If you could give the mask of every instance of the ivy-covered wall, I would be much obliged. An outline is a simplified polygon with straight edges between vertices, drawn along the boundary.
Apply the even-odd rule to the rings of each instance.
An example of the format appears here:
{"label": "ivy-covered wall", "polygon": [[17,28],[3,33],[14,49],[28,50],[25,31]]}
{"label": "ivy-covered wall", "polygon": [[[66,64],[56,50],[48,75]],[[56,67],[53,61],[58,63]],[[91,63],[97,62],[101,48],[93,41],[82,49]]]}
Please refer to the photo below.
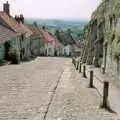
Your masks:
{"label": "ivy-covered wall", "polygon": [[2,64],[4,60],[5,54],[5,49],[4,44],[1,44],[0,47],[0,64]]}
{"label": "ivy-covered wall", "polygon": [[88,36],[84,39],[88,40],[88,55],[87,62],[90,64],[96,63],[94,65],[98,64],[98,66],[105,66],[106,72],[109,75],[113,76],[113,78],[120,78],[120,0],[104,0],[93,13],[91,17],[91,21],[90,21],[88,26],[89,26]]}
{"label": "ivy-covered wall", "polygon": [[[105,15],[105,32],[104,37],[105,35],[104,45],[107,44],[107,53],[105,57],[105,54],[103,59],[105,59],[106,56],[106,61],[102,63],[105,64],[106,64],[106,73],[110,76],[116,79],[116,78],[119,79],[120,71],[120,67],[119,63],[120,59],[120,1],[118,0],[110,0],[105,2],[106,6]],[[105,48],[104,51],[105,53]]]}
{"label": "ivy-covered wall", "polygon": [[[27,61],[31,59],[31,57],[36,56],[45,55],[45,47],[44,40],[40,38],[36,38],[32,39],[31,37],[26,38],[24,35],[19,35],[21,36],[18,36],[7,41],[3,44],[0,44],[0,64],[2,64],[2,62],[6,60],[7,61],[11,61],[12,63],[19,64],[21,60],[22,61]],[[50,48],[52,47],[50,46],[49,46]],[[50,51],[47,52],[50,53]],[[53,50],[52,48],[51,50]],[[53,54],[53,51],[52,52]]]}
{"label": "ivy-covered wall", "polygon": [[20,47],[20,58],[23,62],[24,61],[30,60],[31,54],[31,49],[30,51],[31,47],[31,39],[30,38],[22,37],[23,38],[20,37],[18,41],[18,43]]}
{"label": "ivy-covered wall", "polygon": [[35,38],[37,39],[32,39],[31,42],[31,54],[34,56],[39,56],[40,54],[40,39],[38,38],[39,39]]}
{"label": "ivy-covered wall", "polygon": [[40,42],[40,55],[43,56],[45,55],[45,43],[43,39],[41,37]]}

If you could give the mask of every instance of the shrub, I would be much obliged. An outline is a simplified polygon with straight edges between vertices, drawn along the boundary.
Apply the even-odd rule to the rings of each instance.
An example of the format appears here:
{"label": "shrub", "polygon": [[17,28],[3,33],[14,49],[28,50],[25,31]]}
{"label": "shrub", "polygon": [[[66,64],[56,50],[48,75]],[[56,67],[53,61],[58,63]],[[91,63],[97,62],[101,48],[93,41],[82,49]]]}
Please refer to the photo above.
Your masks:
{"label": "shrub", "polygon": [[5,61],[5,60],[0,59],[0,66],[4,65]]}
{"label": "shrub", "polygon": [[19,50],[16,49],[18,48],[11,48],[9,52],[10,59],[13,65],[14,64],[19,64],[20,62],[20,54]]}

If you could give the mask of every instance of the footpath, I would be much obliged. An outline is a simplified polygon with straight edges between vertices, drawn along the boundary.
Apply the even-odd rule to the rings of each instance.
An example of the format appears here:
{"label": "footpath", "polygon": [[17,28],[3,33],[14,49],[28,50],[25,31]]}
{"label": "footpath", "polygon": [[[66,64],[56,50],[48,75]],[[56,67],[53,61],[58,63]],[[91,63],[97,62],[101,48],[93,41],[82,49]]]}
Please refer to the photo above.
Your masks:
{"label": "footpath", "polygon": [[120,120],[118,115],[116,114],[118,113],[111,113],[104,109],[101,109],[100,106],[101,101],[101,97],[97,94],[96,89],[92,89],[88,87],[89,80],[85,78],[83,78],[82,74],[81,74],[77,71],[75,69],[74,65],[70,62],[68,62],[67,66],[64,71],[59,83],[52,101],[49,107],[48,112],[44,120]]}
{"label": "footpath", "polygon": [[100,95],[103,96],[103,83],[104,81],[108,81],[109,82],[109,86],[108,101],[109,107],[120,116],[120,102],[119,104],[120,96],[120,89],[119,85],[116,84],[116,81],[113,81],[112,78],[108,77],[106,74],[102,74],[99,68],[95,68],[91,66],[86,65],[86,74],[88,78],[90,75],[90,70],[92,70],[94,74],[93,77],[94,75],[93,80],[93,84],[98,92],[99,92]]}

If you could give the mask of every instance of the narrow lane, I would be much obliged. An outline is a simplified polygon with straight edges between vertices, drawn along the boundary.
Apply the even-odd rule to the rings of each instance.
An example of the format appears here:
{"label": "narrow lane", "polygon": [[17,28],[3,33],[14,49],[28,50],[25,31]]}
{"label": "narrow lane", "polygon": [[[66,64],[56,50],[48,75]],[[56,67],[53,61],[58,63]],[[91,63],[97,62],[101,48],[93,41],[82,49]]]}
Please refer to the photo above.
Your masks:
{"label": "narrow lane", "polygon": [[23,63],[19,65],[12,65],[0,67],[0,116],[0,120],[25,120],[23,119],[30,120],[43,120],[46,114],[56,88],[59,80],[63,72],[67,62],[71,60],[68,58],[56,58],[44,57],[42,58],[38,58],[35,60],[27,63]]}

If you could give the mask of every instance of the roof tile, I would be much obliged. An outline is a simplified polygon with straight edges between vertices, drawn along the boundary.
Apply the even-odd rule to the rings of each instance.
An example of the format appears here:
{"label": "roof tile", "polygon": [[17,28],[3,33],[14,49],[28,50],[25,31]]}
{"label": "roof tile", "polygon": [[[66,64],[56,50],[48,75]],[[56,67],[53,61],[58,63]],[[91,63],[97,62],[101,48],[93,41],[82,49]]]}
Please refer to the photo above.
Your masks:
{"label": "roof tile", "polygon": [[47,42],[53,44],[55,43],[55,38],[46,31],[41,28],[40,29],[40,30],[44,38],[45,42]]}
{"label": "roof tile", "polygon": [[1,25],[0,26],[0,44],[2,44],[9,40],[10,40],[17,37],[17,34],[9,29],[4,27]]}
{"label": "roof tile", "polygon": [[41,37],[42,39],[42,34],[41,36],[39,29],[33,24],[27,24],[27,26],[32,32],[32,37]]}
{"label": "roof tile", "polygon": [[10,29],[12,29],[14,32],[23,34],[24,32],[27,38],[28,37],[33,33],[27,28],[27,26],[26,25],[21,23],[19,24],[13,17],[8,15],[4,12],[0,12],[0,17],[7,25],[8,27],[9,25]]}

